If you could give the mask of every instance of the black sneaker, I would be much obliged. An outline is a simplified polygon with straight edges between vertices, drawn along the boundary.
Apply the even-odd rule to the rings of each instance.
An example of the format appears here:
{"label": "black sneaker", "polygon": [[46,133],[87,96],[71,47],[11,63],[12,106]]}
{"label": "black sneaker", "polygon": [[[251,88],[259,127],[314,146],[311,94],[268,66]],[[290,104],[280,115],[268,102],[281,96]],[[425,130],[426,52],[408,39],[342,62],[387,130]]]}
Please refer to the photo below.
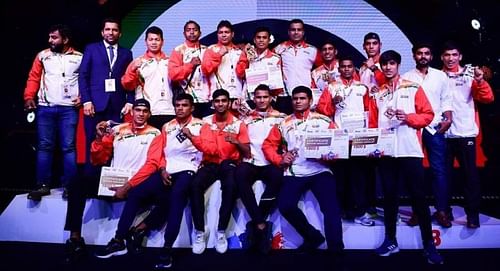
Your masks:
{"label": "black sneaker", "polygon": [[399,253],[399,249],[398,244],[396,240],[391,240],[386,238],[383,243],[382,245],[375,249],[375,252],[380,256],[381,256],[385,257],[395,253]]}
{"label": "black sneaker", "polygon": [[154,270],[167,270],[171,268],[172,266],[172,262],[171,249],[169,248],[163,248],[160,254],[158,261],[154,266]]}
{"label": "black sneaker", "polygon": [[439,265],[444,263],[444,261],[442,257],[437,251],[435,245],[431,242],[425,245],[424,246],[424,256],[426,257],[429,264],[437,264]]}
{"label": "black sneaker", "polygon": [[126,254],[128,252],[124,242],[114,238],[109,241],[109,242],[105,248],[95,253],[95,256],[99,258],[109,258],[113,256],[117,256]]}
{"label": "black sneaker", "polygon": [[305,237],[303,242],[301,246],[297,247],[299,251],[306,252],[314,250],[318,248],[321,244],[325,242],[325,239],[321,232],[315,229],[314,232],[311,233],[309,237]]}
{"label": "black sneaker", "polygon": [[148,231],[146,229],[138,230],[134,229],[136,228],[132,228],[127,239],[127,250],[135,254],[140,254],[144,249],[143,244],[144,238],[148,235]]}
{"label": "black sneaker", "polygon": [[76,238],[71,238],[66,241],[65,250],[65,254],[63,262],[67,264],[70,264],[78,262],[81,259],[87,256],[87,251],[85,243],[83,238],[75,239]]}
{"label": "black sneaker", "polygon": [[27,198],[31,200],[38,201],[40,201],[43,196],[50,195],[50,189],[48,185],[42,184],[39,188],[28,193],[28,194]]}

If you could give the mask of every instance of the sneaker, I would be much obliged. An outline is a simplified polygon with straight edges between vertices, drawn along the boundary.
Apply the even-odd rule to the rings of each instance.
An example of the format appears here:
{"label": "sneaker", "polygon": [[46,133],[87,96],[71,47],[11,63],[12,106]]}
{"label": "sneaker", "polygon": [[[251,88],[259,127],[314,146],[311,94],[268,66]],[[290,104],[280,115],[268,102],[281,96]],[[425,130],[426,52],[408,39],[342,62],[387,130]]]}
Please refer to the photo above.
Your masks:
{"label": "sneaker", "polygon": [[75,239],[76,238],[71,238],[66,241],[65,250],[65,256],[63,261],[67,264],[71,264],[77,262],[82,258],[87,256],[87,251],[85,242],[83,238]]}
{"label": "sneaker", "polygon": [[42,184],[39,188],[28,193],[28,194],[27,198],[31,200],[38,201],[40,201],[43,196],[50,195],[50,189],[48,185]]}
{"label": "sneaker", "polygon": [[133,252],[131,253],[137,254],[141,253],[144,249],[143,244],[145,238],[148,234],[148,232],[146,229],[138,230],[134,229],[136,228],[132,228],[130,232],[126,242],[128,251]]}
{"label": "sneaker", "polygon": [[308,237],[304,238],[304,240],[302,244],[298,248],[299,251],[303,251],[306,252],[311,251],[317,249],[324,241],[325,243],[325,239],[321,232],[315,229],[313,233]]}
{"label": "sneaker", "polygon": [[95,253],[95,256],[99,258],[109,258],[113,256],[117,256],[126,254],[128,252],[126,246],[124,242],[114,238],[109,241],[109,242],[105,248]]}
{"label": "sneaker", "polygon": [[192,246],[192,252],[195,254],[201,254],[205,251],[206,245],[206,235],[204,232],[200,231],[196,231],[195,238],[194,242]]}
{"label": "sneaker", "polygon": [[375,225],[375,221],[372,219],[370,214],[366,213],[363,216],[355,217],[354,220],[355,223],[365,226],[373,226]]}
{"label": "sneaker", "polygon": [[424,246],[424,256],[426,257],[429,264],[443,264],[444,262],[443,258],[442,257],[437,251],[436,247],[435,246],[432,242]]}
{"label": "sneaker", "polygon": [[412,214],[409,220],[406,221],[406,224],[409,226],[413,227],[418,225],[419,224],[418,217],[415,213],[412,213]]}
{"label": "sneaker", "polygon": [[154,266],[154,270],[166,270],[171,268],[172,267],[172,263],[171,248],[163,248],[160,254],[158,261]]}
{"label": "sneaker", "polygon": [[216,242],[215,247],[217,252],[221,254],[225,253],[226,252],[228,247],[228,243],[225,235],[225,231],[218,231],[216,235]]}
{"label": "sneaker", "polygon": [[399,248],[396,240],[393,240],[385,239],[382,245],[375,250],[376,253],[380,256],[388,256],[391,254],[399,252]]}
{"label": "sneaker", "polygon": [[433,216],[438,224],[442,227],[445,228],[450,228],[452,225],[450,221],[446,212],[444,211],[436,211],[433,215]]}

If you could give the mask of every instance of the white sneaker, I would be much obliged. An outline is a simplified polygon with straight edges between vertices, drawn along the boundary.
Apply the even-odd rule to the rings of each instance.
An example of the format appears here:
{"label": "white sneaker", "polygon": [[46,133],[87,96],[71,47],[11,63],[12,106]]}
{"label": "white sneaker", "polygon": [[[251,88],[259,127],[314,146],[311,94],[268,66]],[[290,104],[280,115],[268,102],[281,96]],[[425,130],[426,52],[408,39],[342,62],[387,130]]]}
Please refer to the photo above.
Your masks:
{"label": "white sneaker", "polygon": [[359,217],[355,217],[354,222],[358,224],[360,224],[364,226],[373,226],[375,225],[375,221],[371,218],[370,214],[366,213],[364,215]]}
{"label": "white sneaker", "polygon": [[226,252],[228,247],[228,243],[224,231],[218,231],[216,237],[216,242],[215,247],[217,252],[221,254],[225,253]]}
{"label": "white sneaker", "polygon": [[192,246],[192,252],[195,254],[202,254],[206,248],[206,236],[204,232],[200,231],[196,231],[195,238],[195,239]]}

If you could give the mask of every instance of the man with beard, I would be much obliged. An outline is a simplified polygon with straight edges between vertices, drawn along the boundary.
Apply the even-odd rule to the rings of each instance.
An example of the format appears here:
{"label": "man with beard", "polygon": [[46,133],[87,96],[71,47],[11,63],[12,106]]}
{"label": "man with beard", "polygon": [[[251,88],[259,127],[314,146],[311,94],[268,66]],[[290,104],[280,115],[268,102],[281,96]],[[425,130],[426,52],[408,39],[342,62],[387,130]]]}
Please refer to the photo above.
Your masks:
{"label": "man with beard", "polygon": [[198,23],[192,20],[185,23],[183,33],[186,41],[174,48],[171,54],[168,66],[169,77],[173,86],[181,87],[183,91],[189,94],[193,97],[195,105],[193,115],[198,118],[202,118],[212,113],[210,92],[208,79],[201,71],[201,61],[206,49],[205,45],[200,44],[199,39],[201,35],[200,27]]}
{"label": "man with beard", "polygon": [[[111,18],[106,18],[103,22],[101,33],[103,40],[95,43],[89,44],[85,49],[80,70],[79,82],[81,94],[81,101],[83,105],[87,154],[90,149],[90,145],[95,135],[95,128],[97,124],[102,121],[112,120],[116,122],[120,122],[123,116],[130,112],[134,98],[133,95],[127,95],[120,81],[128,65],[132,60],[132,54],[130,50],[120,46],[118,43],[121,33],[120,24],[118,20]],[[88,162],[90,155],[86,155],[86,161]],[[86,175],[96,173],[86,171]]]}
{"label": "man with beard", "polygon": [[151,26],[146,31],[146,35],[145,39],[147,50],[145,54],[135,59],[129,65],[124,75],[122,76],[121,81],[125,89],[130,90],[135,90],[135,99],[146,99],[151,105],[151,116],[149,123],[156,128],[161,129],[163,125],[175,117],[173,102],[173,95],[170,82],[168,78],[168,66],[169,58],[162,50],[164,41],[163,32],[158,26]]}
{"label": "man with beard", "polygon": [[[433,57],[430,44],[421,43],[415,45],[412,49],[414,59],[416,63],[416,68],[409,71],[402,76],[404,79],[415,82],[422,86],[434,112],[434,118],[432,122],[422,130],[422,142],[426,150],[427,156],[433,176],[432,187],[433,185],[436,212],[434,216],[439,225],[445,228],[451,227],[450,217],[451,217],[449,201],[449,178],[446,166],[446,157],[447,153],[445,137],[445,133],[451,125],[452,121],[452,96],[448,86],[447,77],[445,73],[429,66]],[[418,223],[418,217],[414,213],[407,224],[415,227]]]}
{"label": "man with beard", "polygon": [[95,137],[97,124],[104,121],[120,122],[122,118],[121,114],[126,114],[130,112],[134,97],[126,94],[120,82],[128,64],[133,60],[131,51],[118,45],[118,41],[121,35],[120,24],[116,19],[107,18],[103,21],[101,33],[103,40],[95,43],[89,44],[85,49],[80,68],[80,75],[78,80],[83,107],[86,143],[86,161],[81,175],[72,182],[68,188],[68,206],[66,216],[65,230],[70,231],[70,238],[67,242],[68,253],[65,261],[72,262],[79,259],[84,250],[85,244],[81,235],[82,220],[87,194],[95,195],[97,191],[99,168],[92,165],[90,161],[90,151],[92,141]]}
{"label": "man with beard", "polygon": [[[52,178],[52,169],[54,150],[57,143],[60,147],[63,157],[63,165],[64,173],[61,179],[61,183],[65,191],[68,184],[76,175],[77,168],[76,163],[76,144],[75,139],[78,116],[78,108],[80,104],[80,97],[78,81],[79,69],[82,59],[82,54],[74,49],[71,45],[71,31],[66,25],[55,25],[49,28],[48,40],[49,48],[38,53],[30,70],[24,93],[24,106],[26,111],[31,112],[36,111],[37,117],[37,145],[36,176],[38,188],[27,195],[29,199],[40,201],[41,197],[50,194],[50,182]],[[57,137],[59,143],[55,142]]]}

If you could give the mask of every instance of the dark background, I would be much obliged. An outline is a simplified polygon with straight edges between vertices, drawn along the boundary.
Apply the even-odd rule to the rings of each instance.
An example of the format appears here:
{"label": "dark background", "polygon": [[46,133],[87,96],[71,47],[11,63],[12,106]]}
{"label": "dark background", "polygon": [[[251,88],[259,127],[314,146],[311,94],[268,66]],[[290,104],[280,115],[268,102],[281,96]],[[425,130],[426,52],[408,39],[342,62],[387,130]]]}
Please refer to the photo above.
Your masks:
{"label": "dark background", "polygon": [[[84,45],[89,42],[100,40],[100,24],[103,17],[111,16],[123,19],[136,5],[147,1],[120,0],[75,0],[21,1],[5,0],[1,2],[3,45],[4,51],[2,59],[4,64],[3,84],[1,106],[2,124],[0,130],[0,154],[3,161],[1,171],[3,176],[0,180],[0,196],[3,200],[1,207],[15,194],[27,192],[35,186],[34,171],[35,167],[35,126],[26,122],[26,116],[23,110],[23,92],[28,73],[36,53],[47,47],[47,31],[50,25],[57,23],[66,23],[72,27],[77,49],[83,50]],[[389,1],[367,1],[381,11],[397,24],[412,42],[425,40],[432,42],[437,46],[447,39],[454,39],[463,46],[464,62],[490,66],[494,73],[491,83],[497,98],[499,93],[500,49],[498,45],[500,41],[499,20],[500,1],[487,1],[483,0],[469,1],[430,0],[410,1]],[[500,194],[500,161],[500,112],[497,100],[492,104],[479,106],[484,136],[483,148],[488,159],[486,166],[481,170],[484,200],[492,206],[497,205]],[[277,38],[286,37],[286,24],[277,20],[267,20],[274,33],[281,33]],[[472,18],[480,19],[482,27],[480,31],[473,30],[470,23]],[[247,28],[252,25],[244,23],[236,26],[237,34],[239,29]],[[461,200],[461,190],[453,190],[457,201]],[[439,58],[435,57],[434,66],[439,68]],[[209,43],[214,36],[209,36],[204,39]],[[362,61],[361,56],[357,55],[358,62]],[[246,37],[239,35],[243,42]],[[54,186],[59,182],[54,179]]]}

